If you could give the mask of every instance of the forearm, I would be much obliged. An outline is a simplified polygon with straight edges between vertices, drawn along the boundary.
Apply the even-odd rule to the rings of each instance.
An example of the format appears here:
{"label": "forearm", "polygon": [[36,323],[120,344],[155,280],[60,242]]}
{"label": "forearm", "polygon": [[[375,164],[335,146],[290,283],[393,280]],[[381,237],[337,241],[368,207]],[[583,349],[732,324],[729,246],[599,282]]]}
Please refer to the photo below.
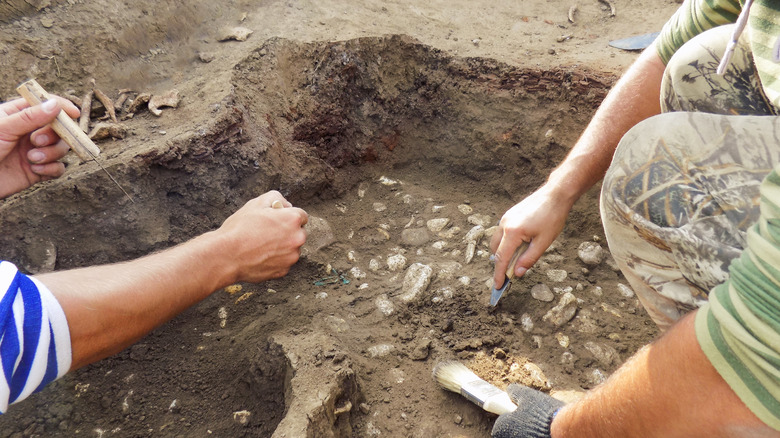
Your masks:
{"label": "forearm", "polygon": [[551,433],[552,438],[621,436],[640,437],[697,437],[776,436],[744,405],[712,366],[700,348],[695,336],[693,315],[688,315],[661,338],[639,352],[616,372],[607,382],[590,392],[581,400],[563,408],[552,422]]}
{"label": "forearm", "polygon": [[586,191],[602,178],[609,166],[618,143],[624,134],[632,127],[641,121],[660,112],[660,86],[665,66],[652,46],[642,53],[616,84],[602,103],[591,121],[567,157],[551,174],[547,184],[557,191],[562,201],[569,201],[571,205]]}
{"label": "forearm", "polygon": [[212,231],[179,246],[132,261],[47,274],[36,277],[50,289],[60,303],[69,321],[73,356],[71,369],[75,369],[120,351],[147,333],[205,297],[215,290],[234,281],[235,275],[228,255],[229,249],[214,240],[220,238]]}

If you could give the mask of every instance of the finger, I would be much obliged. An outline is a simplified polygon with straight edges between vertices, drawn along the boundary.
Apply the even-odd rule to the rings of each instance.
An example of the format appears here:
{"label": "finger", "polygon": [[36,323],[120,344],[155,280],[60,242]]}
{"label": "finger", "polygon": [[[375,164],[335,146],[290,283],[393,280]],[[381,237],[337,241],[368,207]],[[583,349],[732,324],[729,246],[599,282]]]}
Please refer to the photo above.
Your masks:
{"label": "finger", "polygon": [[63,141],[59,141],[53,145],[33,148],[27,154],[27,158],[31,163],[40,164],[45,164],[59,160],[65,156],[69,150],[69,146]]}
{"label": "finger", "polygon": [[504,235],[504,231],[502,227],[500,225],[497,231],[496,229],[496,231],[491,238],[490,244],[489,246],[491,253],[495,254]]}
{"label": "finger", "polygon": [[291,208],[299,214],[299,223],[301,227],[305,226],[308,222],[309,217],[308,216],[308,215],[304,210],[299,208],[291,207]]}
{"label": "finger", "polygon": [[57,100],[51,99],[39,105],[29,107],[0,119],[0,140],[11,141],[15,141],[22,136],[43,127],[52,122],[60,111]]}
{"label": "finger", "polygon": [[53,163],[39,164],[35,164],[31,165],[32,172],[38,175],[47,179],[57,178],[63,175],[65,171],[65,167],[63,163],[59,162],[51,162]]}
{"label": "finger", "polygon": [[57,142],[60,138],[56,132],[51,128],[51,124],[37,130],[30,134],[33,144],[38,147],[51,145]]}
{"label": "finger", "polygon": [[[29,103],[24,98],[18,98],[11,101],[0,104],[0,111],[5,113],[5,115],[11,115],[30,107]],[[69,117],[76,118],[80,116],[80,110],[69,100],[56,95],[50,95],[50,98],[54,98],[58,103],[60,108],[64,110]]]}
{"label": "finger", "polygon": [[516,249],[519,245],[512,240],[506,233],[500,243],[495,253],[495,260],[496,262],[494,274],[494,286],[497,288],[501,287],[504,283],[508,266]]}
{"label": "finger", "polygon": [[526,271],[531,268],[542,255],[548,246],[540,244],[540,239],[535,239],[530,242],[528,247],[519,258],[514,268],[515,276],[519,277],[525,274]]}

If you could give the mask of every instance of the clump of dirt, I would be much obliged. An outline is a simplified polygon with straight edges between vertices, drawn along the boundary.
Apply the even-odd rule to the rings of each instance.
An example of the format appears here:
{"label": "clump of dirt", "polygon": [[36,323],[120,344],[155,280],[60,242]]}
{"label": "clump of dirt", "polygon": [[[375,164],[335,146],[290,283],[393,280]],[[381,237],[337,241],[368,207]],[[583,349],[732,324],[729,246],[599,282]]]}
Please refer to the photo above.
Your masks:
{"label": "clump of dirt", "polygon": [[[241,295],[221,290],[122,353],[73,373],[13,408],[0,419],[0,436],[197,436],[488,436],[493,417],[460,397],[438,388],[429,373],[438,360],[456,357],[498,384],[518,380],[546,390],[584,390],[601,382],[620,362],[655,335],[655,329],[609,259],[586,265],[577,255],[582,242],[604,243],[594,188],[576,206],[564,233],[532,270],[516,283],[495,309],[487,305],[492,267],[489,261],[488,236],[505,210],[537,187],[567,151],[615,78],[579,68],[542,69],[513,67],[489,59],[453,57],[402,35],[310,44],[276,38],[259,45],[233,66],[229,84],[214,85],[208,77],[182,83],[182,105],[159,120],[146,112],[126,122],[135,135],[103,145],[105,165],[136,202],[131,205],[94,164],[72,165],[67,176],[8,199],[0,208],[2,256],[33,272],[48,264],[53,247],[56,269],[127,259],[171,245],[216,226],[246,200],[269,189],[278,189],[318,220],[311,239],[325,244],[307,248],[306,255],[285,278],[261,284],[242,284]],[[530,294],[538,284],[547,291]]]}

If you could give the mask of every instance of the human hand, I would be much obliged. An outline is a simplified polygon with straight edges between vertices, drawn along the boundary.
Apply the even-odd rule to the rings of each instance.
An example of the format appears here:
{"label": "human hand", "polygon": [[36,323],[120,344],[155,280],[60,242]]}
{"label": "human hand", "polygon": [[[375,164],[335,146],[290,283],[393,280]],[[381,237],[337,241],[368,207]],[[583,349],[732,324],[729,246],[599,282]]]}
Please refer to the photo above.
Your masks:
{"label": "human hand", "polygon": [[519,407],[514,411],[500,415],[496,420],[491,434],[492,438],[551,438],[550,426],[557,410],[562,407],[564,403],[542,392],[517,384],[510,384],[506,390],[511,399]]}
{"label": "human hand", "polygon": [[53,95],[49,100],[39,105],[30,107],[24,99],[18,99],[0,104],[0,199],[27,188],[38,182],[59,177],[65,172],[65,165],[58,161],[68,152],[69,146],[61,140],[48,124],[54,120],[62,108],[71,117],[79,116],[79,111],[70,101]]}
{"label": "human hand", "polygon": [[[236,281],[258,282],[273,278],[284,276],[293,264],[297,262],[300,256],[300,249],[306,239],[306,232],[303,227],[308,221],[308,216],[304,210],[293,207],[278,191],[270,191],[248,202],[225,221],[216,233],[222,236],[230,262],[236,269]],[[272,203],[277,200],[281,201],[285,208],[272,208]]]}
{"label": "human hand", "polygon": [[520,277],[536,262],[560,233],[564,225],[572,204],[561,199],[549,185],[545,185],[508,210],[503,216],[499,223],[499,227],[491,239],[490,249],[495,255],[494,285],[499,288],[503,285],[508,266],[516,249],[524,242],[529,242],[529,246],[519,258],[515,268],[515,276]]}

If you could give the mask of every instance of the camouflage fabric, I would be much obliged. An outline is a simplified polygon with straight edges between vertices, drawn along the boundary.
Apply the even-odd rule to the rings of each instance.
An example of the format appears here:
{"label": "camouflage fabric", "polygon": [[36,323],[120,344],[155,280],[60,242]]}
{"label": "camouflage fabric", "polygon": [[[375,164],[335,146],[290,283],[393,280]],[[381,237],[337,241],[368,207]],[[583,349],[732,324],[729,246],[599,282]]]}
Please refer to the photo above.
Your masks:
{"label": "camouflage fabric", "polygon": [[715,29],[694,38],[671,58],[662,86],[662,107],[667,113],[653,117],[635,126],[621,141],[602,185],[601,212],[610,249],[618,264],[647,311],[661,329],[665,329],[686,313],[706,303],[708,291],[728,278],[728,268],[732,260],[740,255],[745,245],[746,229],[759,218],[759,184],[780,160],[780,123],[776,117],[734,116],[729,114],[775,114],[764,98],[748,53],[738,47],[724,81],[714,73],[731,31]]}

